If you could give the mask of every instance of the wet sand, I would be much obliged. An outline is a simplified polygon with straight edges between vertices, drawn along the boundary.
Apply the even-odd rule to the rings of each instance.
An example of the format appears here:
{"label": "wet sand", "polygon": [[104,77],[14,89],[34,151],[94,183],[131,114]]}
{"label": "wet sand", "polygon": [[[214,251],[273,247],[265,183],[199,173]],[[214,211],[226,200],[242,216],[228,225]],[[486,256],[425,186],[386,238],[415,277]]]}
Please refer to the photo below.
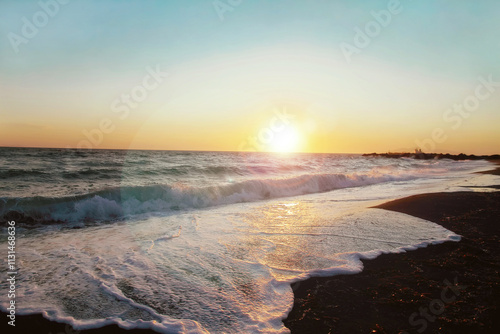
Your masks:
{"label": "wet sand", "polygon": [[[383,204],[377,208],[400,212],[435,222],[462,236],[460,243],[448,242],[401,254],[387,254],[372,260],[364,261],[364,270],[361,274],[308,279],[294,286],[295,301],[293,309],[283,323],[295,333],[500,333],[500,192],[456,192],[417,195]],[[487,173],[499,175],[500,167]],[[498,184],[491,187],[498,188]]]}

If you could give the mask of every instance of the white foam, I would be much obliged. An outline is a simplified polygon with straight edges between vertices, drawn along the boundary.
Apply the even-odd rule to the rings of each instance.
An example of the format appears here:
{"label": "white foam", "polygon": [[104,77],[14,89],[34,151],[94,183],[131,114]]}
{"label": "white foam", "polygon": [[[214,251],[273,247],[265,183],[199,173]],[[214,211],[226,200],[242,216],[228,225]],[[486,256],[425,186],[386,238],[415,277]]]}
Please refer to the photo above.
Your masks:
{"label": "white foam", "polygon": [[214,186],[193,188],[194,187],[161,185],[116,188],[100,191],[77,197],[49,198],[40,197],[8,200],[0,214],[4,214],[10,211],[17,211],[35,219],[39,221],[92,222],[121,218],[139,214],[176,211],[184,209],[201,208],[238,203],[252,202],[275,198],[282,198],[300,195],[318,193],[339,189],[364,186],[389,182],[414,180],[426,174],[421,171],[414,170],[406,172],[395,171],[391,174],[384,174],[377,170],[369,173],[335,174],[309,174],[285,178],[269,179],[254,179],[231,184],[222,184]]}
{"label": "white foam", "polygon": [[[195,333],[288,333],[281,321],[293,305],[293,294],[289,283],[306,277],[357,273],[363,269],[360,259],[373,258],[386,252],[399,252],[447,240],[457,240],[458,236],[432,223],[401,214],[375,209],[362,209],[367,203],[354,204],[350,201],[335,203],[324,201],[325,194],[259,203],[241,204],[204,210],[190,213],[148,218],[127,223],[58,232],[38,233],[18,238],[19,257],[22,261],[17,296],[20,314],[42,311],[47,318],[72,324],[77,329],[95,328],[114,323],[123,328],[150,328],[162,333],[178,332]],[[0,293],[5,293],[6,285],[2,282]]]}
{"label": "white foam", "polygon": [[[17,247],[20,270],[16,295],[20,314],[42,312],[49,319],[72,324],[76,329],[87,329],[114,323],[124,328],[150,328],[162,333],[176,332],[199,333],[288,333],[281,321],[291,309],[294,300],[290,283],[309,277],[359,273],[362,269],[362,259],[371,259],[385,253],[399,253],[436,243],[461,240],[459,236],[433,223],[396,212],[367,208],[391,198],[407,196],[421,192],[448,190],[465,181],[458,176],[447,181],[422,179],[399,183],[380,183],[367,187],[346,188],[328,193],[317,193],[284,199],[210,207],[202,210],[181,211],[157,216],[132,216],[124,223],[55,232],[41,229],[18,234]],[[0,293],[6,296],[7,282],[0,282]],[[470,185],[482,175],[466,175]],[[3,299],[0,307],[5,311],[7,304]],[[218,199],[228,195],[217,193]],[[3,257],[2,268],[7,267]],[[0,247],[7,248],[3,240]]]}

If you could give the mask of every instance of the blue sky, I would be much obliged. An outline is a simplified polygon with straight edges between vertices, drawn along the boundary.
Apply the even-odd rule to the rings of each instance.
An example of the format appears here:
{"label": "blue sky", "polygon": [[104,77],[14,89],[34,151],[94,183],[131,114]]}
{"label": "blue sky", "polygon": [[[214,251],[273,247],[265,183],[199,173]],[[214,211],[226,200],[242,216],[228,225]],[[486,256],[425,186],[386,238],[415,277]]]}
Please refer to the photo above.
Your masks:
{"label": "blue sky", "polygon": [[[252,115],[266,115],[265,109],[280,104],[290,105],[302,117],[306,111],[321,125],[316,134],[343,143],[339,145],[322,144],[320,151],[362,151],[412,148],[416,138],[425,138],[436,126],[447,127],[442,121],[443,110],[462,100],[478,85],[477,77],[491,75],[500,82],[500,43],[497,36],[500,31],[500,1],[400,1],[401,9],[370,43],[347,63],[339,45],[343,42],[353,44],[354,29],[374,20],[372,13],[387,9],[389,1],[285,1],[243,0],[220,19],[212,1],[92,1],[74,0],[60,7],[58,13],[32,38],[15,52],[9,40],[9,33],[21,34],[24,16],[29,20],[41,9],[37,1],[17,1],[1,0],[0,5],[0,112],[4,128],[16,129],[23,145],[35,139],[25,132],[38,127],[38,137],[49,131],[61,134],[41,145],[75,146],[82,131],[94,127],[109,111],[110,101],[141,81],[148,67],[159,66],[171,76],[142,103],[137,113],[122,123],[116,121],[117,131],[105,138],[101,147],[124,147],[148,146],[151,140],[133,138],[155,130],[153,124],[182,127],[186,133],[204,131],[206,139],[230,127],[239,129],[227,135],[232,144],[220,145],[224,138],[207,142],[181,136],[177,145],[174,137],[165,137],[161,147],[189,149],[231,149],[249,132],[258,129],[260,120],[252,123]],[[499,139],[490,124],[499,122],[498,101],[499,91],[481,105],[479,112],[456,131],[448,131],[449,137],[438,149],[459,150],[466,135],[477,147],[488,147],[487,152],[499,149],[493,141]],[[375,142],[368,140],[354,143],[350,136],[365,136],[375,126],[386,132],[391,128],[412,126],[404,136],[397,130]],[[397,145],[389,139],[399,136],[403,139]],[[0,145],[8,145],[12,140],[4,140]],[[253,124],[253,129],[241,124]]]}

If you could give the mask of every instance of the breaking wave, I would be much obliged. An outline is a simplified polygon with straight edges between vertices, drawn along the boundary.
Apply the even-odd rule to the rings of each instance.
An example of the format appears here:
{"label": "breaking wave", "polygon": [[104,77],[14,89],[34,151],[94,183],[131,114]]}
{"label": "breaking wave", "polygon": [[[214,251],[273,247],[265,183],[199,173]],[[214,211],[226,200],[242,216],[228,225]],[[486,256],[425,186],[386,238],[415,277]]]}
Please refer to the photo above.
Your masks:
{"label": "breaking wave", "polygon": [[247,202],[324,192],[344,188],[365,186],[385,182],[415,179],[417,175],[407,174],[391,174],[369,173],[365,174],[356,173],[352,174],[307,174],[294,177],[277,179],[258,179],[198,188],[175,184],[169,185],[128,186],[111,188],[76,196],[56,197],[46,197],[0,198],[0,214],[4,220],[15,219],[22,223],[32,224],[43,223],[100,222],[121,219],[138,214],[185,210],[193,208],[204,208],[213,206]]}

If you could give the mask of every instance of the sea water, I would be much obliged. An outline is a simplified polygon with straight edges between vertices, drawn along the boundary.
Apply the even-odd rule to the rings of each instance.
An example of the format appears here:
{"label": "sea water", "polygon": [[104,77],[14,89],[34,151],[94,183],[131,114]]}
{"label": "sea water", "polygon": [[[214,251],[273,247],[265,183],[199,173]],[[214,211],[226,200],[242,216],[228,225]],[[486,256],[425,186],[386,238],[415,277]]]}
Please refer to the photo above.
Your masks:
{"label": "sea water", "polygon": [[[341,274],[354,274],[362,270],[361,259],[373,258],[383,253],[402,252],[435,243],[461,240],[459,236],[434,223],[399,213],[370,208],[388,200],[420,193],[438,191],[471,190],[462,186],[481,184],[487,176],[471,172],[490,169],[492,164],[483,161],[419,160],[332,154],[292,154],[213,152],[195,152],[0,148],[0,213],[3,231],[0,241],[0,249],[7,249],[6,221],[16,221],[16,302],[18,314],[41,313],[49,319],[72,324],[77,329],[95,328],[114,323],[124,328],[151,328],[163,333],[288,333],[282,322],[293,305],[293,293],[290,284],[308,277]],[[3,279],[0,284],[1,308],[6,312],[8,285]],[[7,275],[7,256],[2,258],[2,274]]]}

